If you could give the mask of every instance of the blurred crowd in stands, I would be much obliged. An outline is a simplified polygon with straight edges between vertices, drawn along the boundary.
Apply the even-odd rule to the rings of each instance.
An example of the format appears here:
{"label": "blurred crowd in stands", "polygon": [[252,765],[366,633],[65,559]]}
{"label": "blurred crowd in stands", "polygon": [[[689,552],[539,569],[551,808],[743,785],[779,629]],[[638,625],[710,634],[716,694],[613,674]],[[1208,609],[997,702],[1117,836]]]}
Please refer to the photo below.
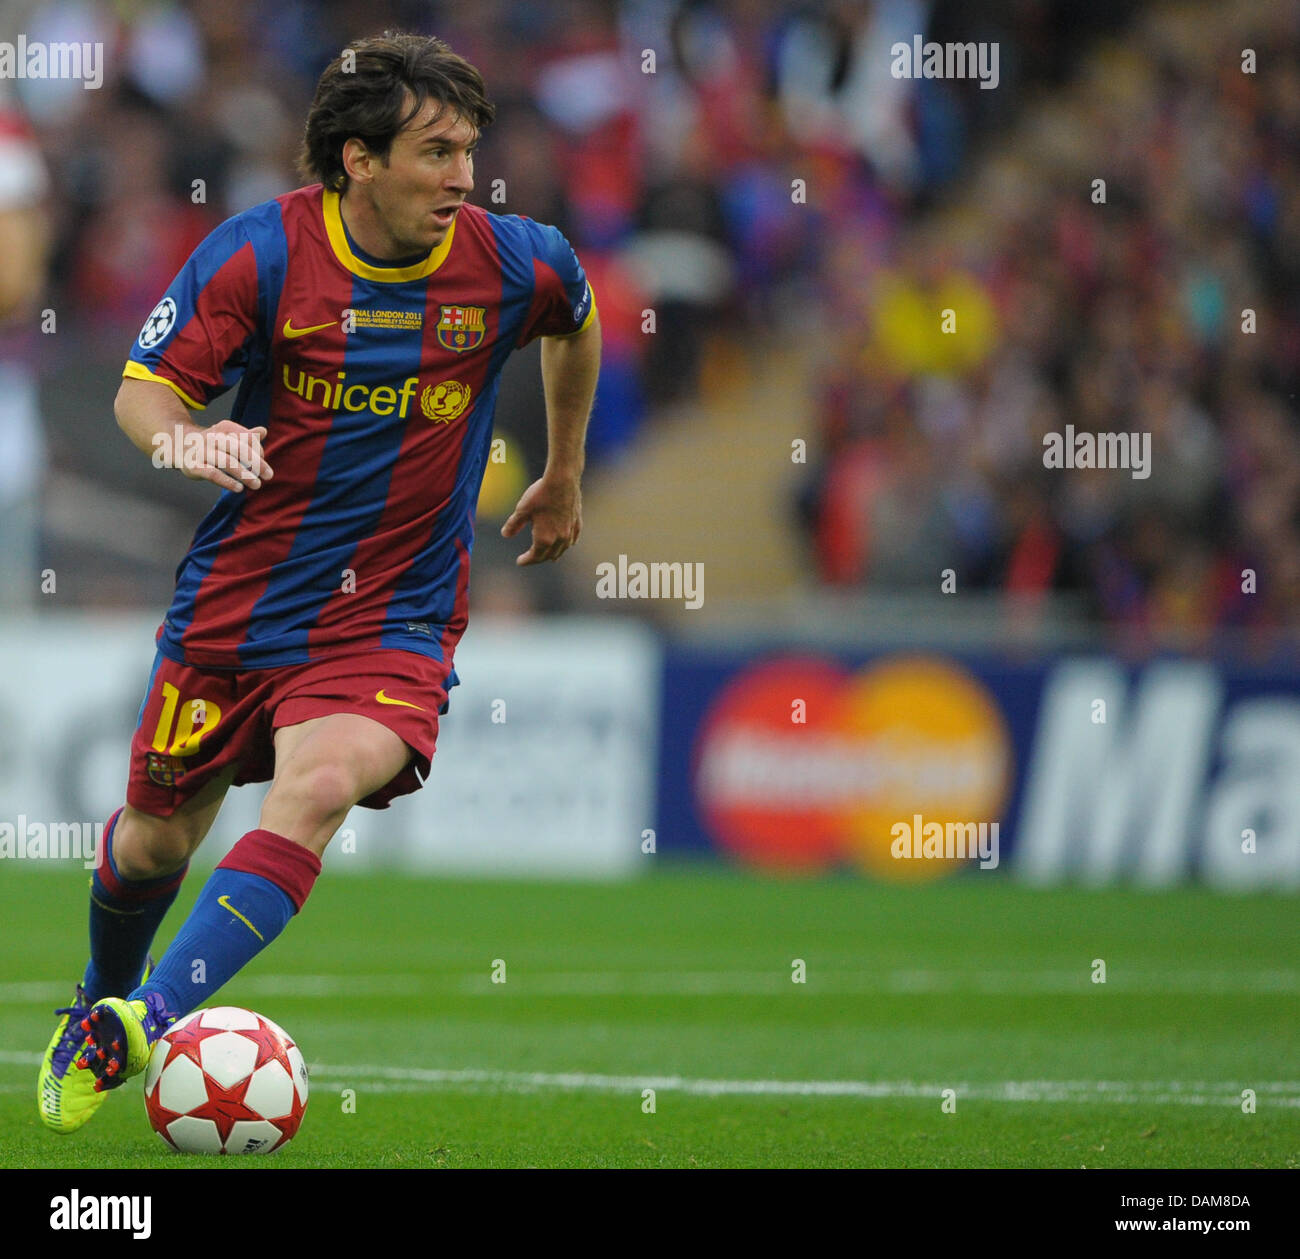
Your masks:
{"label": "blurred crowd in stands", "polygon": [[[1208,647],[1224,629],[1245,628],[1265,652],[1300,629],[1300,166],[1300,5],[1280,3],[1166,7],[1145,13],[1120,39],[1099,44],[1064,90],[1027,104],[1007,132],[975,158],[952,198],[889,235],[864,215],[827,270],[839,330],[822,391],[826,457],[803,501],[821,573],[833,583],[934,589],[950,567],[960,588],[1005,591],[1017,616],[1028,616],[1049,591],[1070,591],[1127,646]],[[1151,475],[1143,480],[1118,471],[1045,468],[1043,437],[1074,431],[1151,434]],[[956,313],[956,333],[940,331],[945,308]]]}
{"label": "blurred crowd in stands", "polygon": [[[103,90],[53,82],[10,85],[49,167],[50,301],[93,347],[117,358],[191,249],[222,218],[292,187],[301,126],[317,74],[351,37],[392,27],[439,34],[483,70],[499,116],[479,152],[477,202],[561,225],[586,263],[601,309],[606,351],[590,445],[593,463],[631,451],[655,408],[691,398],[712,339],[729,337],[759,355],[772,342],[806,341],[821,446],[793,512],[821,582],[842,588],[937,590],[940,570],[954,569],[960,590],[1004,591],[1023,612],[1049,592],[1070,591],[1091,614],[1141,639],[1195,645],[1222,626],[1300,627],[1300,445],[1294,411],[1300,348],[1300,2],[1275,0],[1166,9],[1104,0],[1085,6],[1058,0],[546,0],[272,2],[268,0],[12,0],[0,38],[103,40],[108,56]],[[888,48],[923,31],[928,39],[998,41],[1000,84],[893,78]],[[1045,469],[1041,437],[1064,428],[1151,433],[1153,475]],[[540,390],[504,385],[499,417],[537,468],[544,451]],[[1243,28],[1256,33],[1257,66],[1242,72]],[[956,333],[940,332],[941,310],[956,312]],[[505,203],[489,199],[496,178],[505,179]],[[642,330],[645,309],[656,310],[655,336]]]}

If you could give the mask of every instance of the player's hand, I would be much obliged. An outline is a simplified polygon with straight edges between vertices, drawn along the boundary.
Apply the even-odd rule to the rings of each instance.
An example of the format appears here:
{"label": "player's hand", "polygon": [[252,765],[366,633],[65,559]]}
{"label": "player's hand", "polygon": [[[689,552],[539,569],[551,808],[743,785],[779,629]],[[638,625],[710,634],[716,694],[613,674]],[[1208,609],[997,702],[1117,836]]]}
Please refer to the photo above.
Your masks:
{"label": "player's hand", "polygon": [[242,492],[245,487],[254,490],[259,489],[264,481],[272,478],[273,471],[262,455],[262,441],[268,430],[262,426],[249,429],[230,420],[225,420],[206,428],[194,429],[203,437],[202,448],[188,435],[180,462],[183,473],[192,479],[209,481],[223,489]]}
{"label": "player's hand", "polygon": [[523,494],[513,512],[501,528],[502,537],[514,537],[527,523],[532,525],[532,545],[527,552],[517,557],[516,565],[523,566],[556,560],[577,542],[581,532],[581,495],[578,477],[554,477],[549,479],[545,476],[532,484]]}

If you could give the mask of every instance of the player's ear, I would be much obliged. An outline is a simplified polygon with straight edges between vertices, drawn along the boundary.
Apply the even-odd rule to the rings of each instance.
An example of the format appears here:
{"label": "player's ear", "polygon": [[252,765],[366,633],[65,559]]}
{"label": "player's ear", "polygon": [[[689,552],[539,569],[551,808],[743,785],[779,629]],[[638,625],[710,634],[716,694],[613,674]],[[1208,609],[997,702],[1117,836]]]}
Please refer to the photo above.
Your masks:
{"label": "player's ear", "polygon": [[342,161],[344,169],[350,179],[362,183],[369,182],[373,177],[371,170],[374,158],[363,141],[355,137],[351,137],[343,144]]}

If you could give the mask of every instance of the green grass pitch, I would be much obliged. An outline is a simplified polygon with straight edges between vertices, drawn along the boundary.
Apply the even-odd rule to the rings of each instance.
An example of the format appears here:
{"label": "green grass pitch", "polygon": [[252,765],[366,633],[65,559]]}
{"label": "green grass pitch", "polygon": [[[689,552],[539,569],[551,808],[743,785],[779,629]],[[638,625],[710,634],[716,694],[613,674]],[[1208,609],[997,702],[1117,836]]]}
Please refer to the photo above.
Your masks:
{"label": "green grass pitch", "polygon": [[[928,887],[882,886],[850,878],[781,881],[680,864],[623,884],[468,882],[376,875],[327,877],[281,938],[218,995],[216,1003],[251,1006],[283,1025],[301,1045],[311,1070],[311,1101],[298,1139],[269,1158],[193,1158],[170,1153],[148,1127],[138,1079],[121,1088],[80,1133],[60,1138],[41,1128],[33,1102],[38,1059],[84,962],[85,872],[28,869],[7,861],[0,890],[0,1165],[7,1167],[1151,1167],[1296,1167],[1300,1159],[1300,927],[1295,899],[1228,897],[1190,888],[1171,892],[1032,890],[986,874]],[[169,940],[203,881],[196,873],[161,932]],[[1094,958],[1105,962],[1106,983],[1094,983]],[[646,1113],[642,1090],[654,1089],[654,1113]],[[1254,1090],[1254,1113],[1242,1109],[1245,1089]]]}

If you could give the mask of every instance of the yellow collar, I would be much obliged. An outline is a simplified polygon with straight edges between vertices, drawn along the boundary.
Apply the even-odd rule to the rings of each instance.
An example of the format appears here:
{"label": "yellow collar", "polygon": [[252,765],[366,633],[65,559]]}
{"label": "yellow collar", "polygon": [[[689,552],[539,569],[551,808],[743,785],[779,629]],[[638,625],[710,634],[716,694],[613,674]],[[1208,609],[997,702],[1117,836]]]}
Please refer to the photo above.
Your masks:
{"label": "yellow collar", "polygon": [[398,283],[425,278],[437,270],[445,260],[451,248],[456,224],[454,219],[441,243],[434,248],[424,260],[407,267],[375,267],[357,257],[349,245],[341,214],[339,194],[325,188],[323,192],[323,214],[326,233],[336,257],[350,272],[359,277],[378,282]]}

